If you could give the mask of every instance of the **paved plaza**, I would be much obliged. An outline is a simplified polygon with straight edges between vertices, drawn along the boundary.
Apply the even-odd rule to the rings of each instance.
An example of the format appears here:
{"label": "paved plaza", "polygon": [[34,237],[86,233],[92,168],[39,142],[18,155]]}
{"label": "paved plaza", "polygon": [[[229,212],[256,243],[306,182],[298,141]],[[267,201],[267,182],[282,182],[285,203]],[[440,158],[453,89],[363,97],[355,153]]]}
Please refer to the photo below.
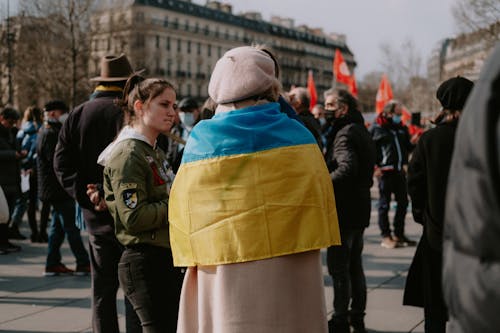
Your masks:
{"label": "paved plaza", "polygon": [[[24,248],[20,253],[0,256],[0,332],[25,333],[74,332],[91,332],[90,321],[90,277],[67,276],[61,277],[43,277],[46,249],[46,244],[32,243],[27,240],[15,242]],[[414,247],[400,248],[390,250],[380,247],[380,238],[376,218],[376,208],[372,212],[371,223],[365,234],[364,264],[368,288],[368,301],[366,323],[369,332],[423,332],[423,311],[418,308],[402,306],[402,298],[406,275],[415,249]],[[332,283],[326,268],[326,253],[323,251],[325,293],[328,313],[332,314],[332,302],[333,294]],[[412,221],[411,214],[407,214],[407,235],[417,241],[421,232],[421,227]],[[75,266],[73,257],[66,242],[63,247],[63,262],[71,268]],[[124,313],[123,302],[120,302],[120,330],[124,332]],[[23,234],[30,235],[25,220]],[[120,292],[120,299],[124,298]]]}

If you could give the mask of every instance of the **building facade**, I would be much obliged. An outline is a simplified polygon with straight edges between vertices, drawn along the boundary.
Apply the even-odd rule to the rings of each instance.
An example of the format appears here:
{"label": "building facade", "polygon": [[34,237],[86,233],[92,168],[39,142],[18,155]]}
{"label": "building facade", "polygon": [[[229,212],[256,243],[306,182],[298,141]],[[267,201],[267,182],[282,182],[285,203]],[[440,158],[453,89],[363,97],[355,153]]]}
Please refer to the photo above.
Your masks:
{"label": "building facade", "polygon": [[454,38],[449,38],[445,39],[438,44],[434,50],[428,63],[428,75],[430,80],[436,84],[450,78],[458,75],[463,76],[471,80],[477,80],[481,69],[485,61],[491,52],[495,44],[500,38],[500,20],[486,28],[469,33],[461,34]]}
{"label": "building facade", "polygon": [[90,20],[93,31],[91,39],[90,73],[97,73],[100,59],[103,55],[125,53],[129,57],[135,68],[145,68],[148,76],[165,77],[176,84],[179,97],[192,96],[202,99],[207,98],[209,77],[216,62],[227,50],[241,45],[263,44],[273,49],[281,67],[281,80],[285,89],[289,89],[293,85],[306,85],[308,70],[312,70],[319,96],[332,85],[332,66],[335,49],[339,49],[353,73],[356,65],[353,54],[348,47],[344,36],[327,35],[319,29],[312,29],[306,26],[295,27],[292,19],[275,17],[269,22],[262,20],[260,13],[256,12],[233,15],[231,5],[210,0],[204,7],[184,0],[130,0],[126,1],[108,0],[102,2]]}

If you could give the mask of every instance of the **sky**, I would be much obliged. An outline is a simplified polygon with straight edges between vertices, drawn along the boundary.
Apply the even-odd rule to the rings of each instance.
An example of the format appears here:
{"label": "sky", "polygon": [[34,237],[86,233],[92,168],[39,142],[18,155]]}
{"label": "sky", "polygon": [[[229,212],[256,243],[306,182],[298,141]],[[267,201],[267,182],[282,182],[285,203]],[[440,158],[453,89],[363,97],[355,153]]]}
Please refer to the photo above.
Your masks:
{"label": "sky", "polygon": [[[237,14],[245,11],[260,11],[264,20],[269,21],[272,15],[284,17],[289,17],[295,20],[295,26],[305,24],[311,27],[319,27],[328,33],[332,32],[345,34],[347,38],[347,45],[354,54],[357,65],[355,72],[357,77],[361,78],[369,72],[382,70],[382,54],[379,46],[384,42],[396,48],[409,39],[413,41],[423,61],[422,75],[426,73],[426,62],[439,40],[456,35],[455,23],[452,17],[451,6],[455,0],[219,0],[233,5],[233,13]],[[193,3],[205,5],[206,0],[193,0]]]}

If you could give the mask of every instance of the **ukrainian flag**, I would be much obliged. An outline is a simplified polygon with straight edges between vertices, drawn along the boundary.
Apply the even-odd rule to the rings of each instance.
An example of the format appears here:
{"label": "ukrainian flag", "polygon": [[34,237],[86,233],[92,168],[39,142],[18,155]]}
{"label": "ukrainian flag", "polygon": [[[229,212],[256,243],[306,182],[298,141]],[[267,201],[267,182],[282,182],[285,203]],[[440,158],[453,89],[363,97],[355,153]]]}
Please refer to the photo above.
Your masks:
{"label": "ukrainian flag", "polygon": [[340,243],[340,237],[332,182],[323,158],[314,138],[303,125],[280,112],[279,103],[267,103],[216,115],[210,120],[202,121],[193,129],[186,145],[181,165],[173,184],[169,200],[170,242],[176,266],[216,265],[257,260],[323,248]]}

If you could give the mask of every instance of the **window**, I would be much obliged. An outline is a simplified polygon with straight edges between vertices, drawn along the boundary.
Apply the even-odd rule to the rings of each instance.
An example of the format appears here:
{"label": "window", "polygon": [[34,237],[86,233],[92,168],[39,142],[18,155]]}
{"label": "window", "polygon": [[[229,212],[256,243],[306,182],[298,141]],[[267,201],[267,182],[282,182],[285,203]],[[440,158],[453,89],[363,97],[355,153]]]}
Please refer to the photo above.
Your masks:
{"label": "window", "polygon": [[211,44],[208,44],[207,47],[207,54],[210,58],[211,54]]}
{"label": "window", "polygon": [[156,40],[155,41],[156,48],[159,48],[160,46],[160,37],[161,36],[157,35],[155,37]]}
{"label": "window", "polygon": [[169,35],[166,39],[166,49],[169,50],[170,50],[170,44],[171,40]]}
{"label": "window", "polygon": [[191,53],[191,41],[187,41],[187,53]]}
{"label": "window", "polygon": [[181,52],[181,41],[182,40],[178,39],[177,46],[177,51],[180,52]]}
{"label": "window", "polygon": [[201,44],[199,41],[197,44],[197,54],[200,55],[201,53]]}

